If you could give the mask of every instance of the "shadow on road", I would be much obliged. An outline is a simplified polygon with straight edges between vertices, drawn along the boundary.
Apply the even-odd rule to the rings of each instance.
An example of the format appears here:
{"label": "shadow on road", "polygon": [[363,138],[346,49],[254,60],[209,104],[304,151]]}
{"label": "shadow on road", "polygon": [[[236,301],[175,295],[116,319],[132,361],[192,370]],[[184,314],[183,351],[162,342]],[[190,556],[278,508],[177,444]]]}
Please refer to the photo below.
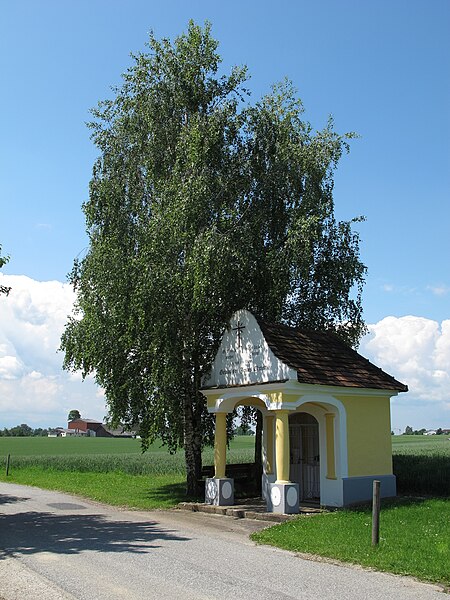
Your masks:
{"label": "shadow on road", "polygon": [[145,553],[159,547],[158,540],[186,541],[190,539],[165,529],[155,522],[132,522],[111,520],[99,515],[56,515],[44,512],[27,512],[14,514],[0,515],[0,559],[13,555],[27,555],[43,552],[52,552],[60,554],[77,554],[86,550],[93,550],[99,552],[116,552]]}
{"label": "shadow on road", "polygon": [[15,503],[29,500],[31,498],[24,497],[14,496],[6,494],[0,494],[0,505],[3,504],[11,504]]}

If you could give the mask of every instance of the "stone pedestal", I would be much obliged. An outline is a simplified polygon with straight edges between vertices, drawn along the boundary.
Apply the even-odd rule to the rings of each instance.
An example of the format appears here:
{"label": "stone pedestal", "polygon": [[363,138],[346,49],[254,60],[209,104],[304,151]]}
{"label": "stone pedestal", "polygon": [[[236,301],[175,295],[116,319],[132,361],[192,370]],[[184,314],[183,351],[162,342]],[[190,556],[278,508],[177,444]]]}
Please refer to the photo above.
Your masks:
{"label": "stone pedestal", "polygon": [[267,511],[282,514],[298,514],[299,510],[299,485],[295,483],[272,483],[274,484],[269,484],[270,492],[267,498]]}
{"label": "stone pedestal", "polygon": [[234,479],[230,478],[207,478],[205,484],[205,503],[208,504],[220,506],[230,506],[234,504]]}

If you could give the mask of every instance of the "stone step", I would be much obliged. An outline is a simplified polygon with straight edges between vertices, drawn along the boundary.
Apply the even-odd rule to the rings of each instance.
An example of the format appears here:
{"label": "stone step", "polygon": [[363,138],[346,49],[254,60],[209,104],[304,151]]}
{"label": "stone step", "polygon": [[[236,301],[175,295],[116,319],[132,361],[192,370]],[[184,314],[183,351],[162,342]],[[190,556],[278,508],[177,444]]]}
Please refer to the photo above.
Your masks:
{"label": "stone step", "polygon": [[[299,515],[288,515],[265,512],[258,507],[244,506],[218,506],[201,503],[191,502],[183,502],[178,504],[176,508],[182,510],[186,510],[194,512],[201,512],[226,516],[230,516],[236,518],[244,518],[278,523],[283,522],[297,518]],[[320,512],[317,508],[314,512]]]}

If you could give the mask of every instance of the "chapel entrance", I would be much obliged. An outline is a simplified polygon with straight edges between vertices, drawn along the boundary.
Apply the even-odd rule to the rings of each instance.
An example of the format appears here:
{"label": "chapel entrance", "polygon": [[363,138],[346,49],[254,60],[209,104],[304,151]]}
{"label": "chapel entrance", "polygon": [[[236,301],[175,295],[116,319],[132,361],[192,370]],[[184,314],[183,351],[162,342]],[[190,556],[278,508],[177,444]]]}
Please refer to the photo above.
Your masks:
{"label": "chapel entrance", "polygon": [[320,501],[320,461],[319,438],[319,426],[317,420],[310,414],[303,412],[298,412],[289,416],[290,450],[290,480],[299,484],[299,499],[302,501]]}

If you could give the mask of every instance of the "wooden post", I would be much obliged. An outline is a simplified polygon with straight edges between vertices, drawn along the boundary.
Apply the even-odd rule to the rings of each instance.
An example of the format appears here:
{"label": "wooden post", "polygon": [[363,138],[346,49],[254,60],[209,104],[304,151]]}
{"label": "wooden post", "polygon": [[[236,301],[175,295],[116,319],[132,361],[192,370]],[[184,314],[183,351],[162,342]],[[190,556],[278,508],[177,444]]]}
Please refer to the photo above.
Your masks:
{"label": "wooden post", "polygon": [[379,541],[379,531],[380,509],[380,480],[373,480],[373,491],[372,514],[372,546],[378,545]]}
{"label": "wooden post", "polygon": [[9,474],[10,460],[10,454],[7,455],[6,466],[6,476],[10,475]]}

